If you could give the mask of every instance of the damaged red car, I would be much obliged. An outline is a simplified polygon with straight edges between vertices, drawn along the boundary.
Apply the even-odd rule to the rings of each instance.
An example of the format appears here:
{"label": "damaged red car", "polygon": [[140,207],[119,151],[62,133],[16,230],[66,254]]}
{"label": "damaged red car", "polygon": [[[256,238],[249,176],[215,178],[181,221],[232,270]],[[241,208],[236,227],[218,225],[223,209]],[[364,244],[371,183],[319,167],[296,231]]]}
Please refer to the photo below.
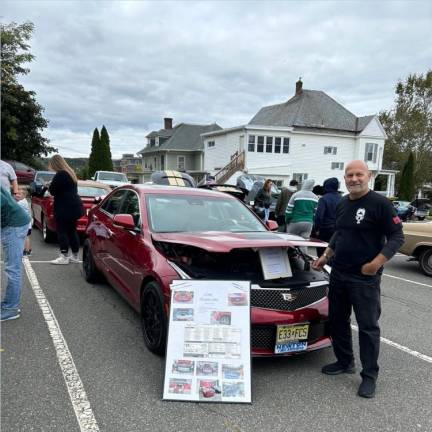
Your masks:
{"label": "damaged red car", "polygon": [[[275,223],[271,220],[268,227],[242,202],[228,194],[200,189],[152,185],[128,185],[116,189],[100,203],[90,210],[83,251],[83,273],[86,280],[92,284],[102,276],[125,298],[140,315],[145,343],[150,351],[160,354],[165,351],[172,281],[181,279],[238,280],[251,281],[251,338],[252,356],[290,355],[331,346],[327,326],[328,310],[328,279],[326,273],[314,271],[310,265],[312,258],[305,253],[308,247],[322,246],[322,244],[270,230]],[[266,280],[261,264],[260,249],[281,248],[286,256],[292,276]]]}

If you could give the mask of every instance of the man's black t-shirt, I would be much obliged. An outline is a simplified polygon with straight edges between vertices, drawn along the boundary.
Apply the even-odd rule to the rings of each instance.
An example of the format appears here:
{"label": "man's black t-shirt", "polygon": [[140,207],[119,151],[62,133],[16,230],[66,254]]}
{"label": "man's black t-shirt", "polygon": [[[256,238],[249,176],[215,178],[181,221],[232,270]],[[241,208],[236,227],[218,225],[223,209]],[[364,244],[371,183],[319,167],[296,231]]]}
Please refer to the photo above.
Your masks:
{"label": "man's black t-shirt", "polygon": [[404,241],[402,230],[402,224],[391,202],[385,197],[373,191],[369,192],[358,200],[351,200],[348,195],[342,198],[336,209],[336,231],[330,242],[329,246],[334,252],[333,265],[336,269],[353,273],[360,274],[362,265],[371,261],[381,252],[389,260],[396,252]]}

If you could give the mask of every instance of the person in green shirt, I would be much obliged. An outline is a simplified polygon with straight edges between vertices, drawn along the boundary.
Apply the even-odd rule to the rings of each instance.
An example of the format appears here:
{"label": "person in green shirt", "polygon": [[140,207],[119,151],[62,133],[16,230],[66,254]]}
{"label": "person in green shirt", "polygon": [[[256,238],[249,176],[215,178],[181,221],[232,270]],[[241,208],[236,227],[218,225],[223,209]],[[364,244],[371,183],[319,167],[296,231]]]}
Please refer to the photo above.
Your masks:
{"label": "person in green shirt", "polygon": [[21,264],[24,244],[30,220],[24,209],[20,207],[7,190],[1,185],[1,241],[3,253],[4,267],[7,278],[7,284],[4,296],[1,305],[1,321],[13,320],[19,318],[20,314],[19,304],[21,292],[22,272],[22,268]]}

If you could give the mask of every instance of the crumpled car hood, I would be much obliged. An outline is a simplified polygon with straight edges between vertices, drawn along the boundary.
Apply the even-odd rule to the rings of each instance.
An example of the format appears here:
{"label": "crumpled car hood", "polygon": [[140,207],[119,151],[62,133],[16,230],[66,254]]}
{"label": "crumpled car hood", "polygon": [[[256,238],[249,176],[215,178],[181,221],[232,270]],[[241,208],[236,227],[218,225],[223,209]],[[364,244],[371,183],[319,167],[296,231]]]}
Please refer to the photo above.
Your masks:
{"label": "crumpled car hood", "polygon": [[289,234],[274,232],[253,232],[243,233],[221,232],[207,232],[179,233],[152,233],[153,240],[163,242],[182,244],[192,246],[203,249],[209,252],[229,252],[233,249],[244,248],[288,247],[302,246],[317,247],[324,247],[328,244],[317,240],[306,240],[301,237],[295,236]]}

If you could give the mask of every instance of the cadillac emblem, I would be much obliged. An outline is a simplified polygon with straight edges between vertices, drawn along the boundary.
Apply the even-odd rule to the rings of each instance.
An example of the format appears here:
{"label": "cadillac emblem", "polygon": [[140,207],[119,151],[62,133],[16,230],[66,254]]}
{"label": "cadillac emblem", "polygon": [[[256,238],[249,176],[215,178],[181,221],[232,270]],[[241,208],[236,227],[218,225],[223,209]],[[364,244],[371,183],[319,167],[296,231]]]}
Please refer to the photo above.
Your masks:
{"label": "cadillac emblem", "polygon": [[294,301],[295,299],[296,301],[296,296],[292,295],[294,294],[286,293],[282,293],[283,300],[290,302]]}

